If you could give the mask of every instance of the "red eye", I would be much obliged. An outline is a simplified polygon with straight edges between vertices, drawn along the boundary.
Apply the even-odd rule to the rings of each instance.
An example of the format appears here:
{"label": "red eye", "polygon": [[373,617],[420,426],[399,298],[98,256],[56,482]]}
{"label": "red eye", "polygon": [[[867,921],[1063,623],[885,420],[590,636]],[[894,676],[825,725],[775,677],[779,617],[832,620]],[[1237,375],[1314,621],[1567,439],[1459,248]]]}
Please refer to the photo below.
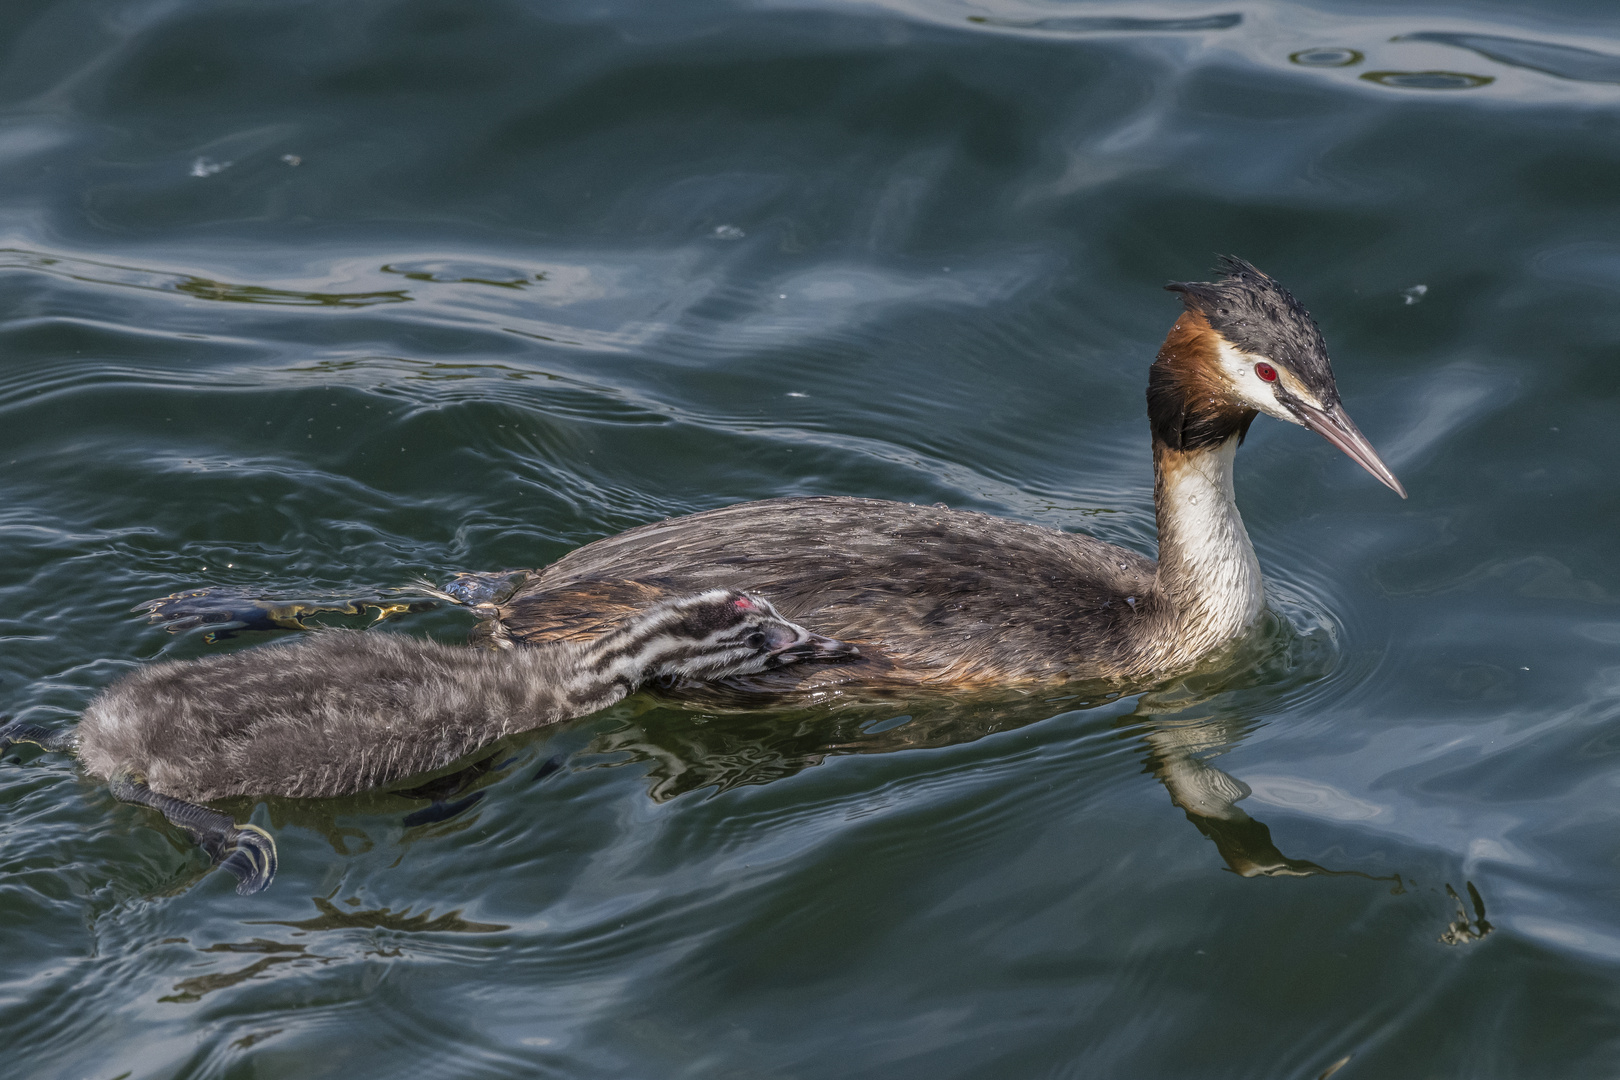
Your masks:
{"label": "red eye", "polygon": [[1268,363],[1261,362],[1255,365],[1255,372],[1259,378],[1267,382],[1274,382],[1278,379],[1278,374],[1275,368]]}

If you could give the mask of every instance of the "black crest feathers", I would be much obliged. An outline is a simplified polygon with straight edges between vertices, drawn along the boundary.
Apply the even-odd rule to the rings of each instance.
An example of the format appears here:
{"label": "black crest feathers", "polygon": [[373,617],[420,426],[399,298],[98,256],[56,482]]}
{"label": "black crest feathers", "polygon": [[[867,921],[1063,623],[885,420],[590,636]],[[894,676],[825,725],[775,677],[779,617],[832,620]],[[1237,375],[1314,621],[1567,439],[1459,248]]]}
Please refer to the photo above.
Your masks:
{"label": "black crest feathers", "polygon": [[1214,332],[1240,350],[1283,364],[1325,405],[1333,405],[1339,400],[1325,341],[1310,314],[1283,286],[1243,259],[1232,256],[1219,256],[1221,280],[1214,282],[1172,282],[1164,288],[1181,294],[1186,310],[1200,314]]}

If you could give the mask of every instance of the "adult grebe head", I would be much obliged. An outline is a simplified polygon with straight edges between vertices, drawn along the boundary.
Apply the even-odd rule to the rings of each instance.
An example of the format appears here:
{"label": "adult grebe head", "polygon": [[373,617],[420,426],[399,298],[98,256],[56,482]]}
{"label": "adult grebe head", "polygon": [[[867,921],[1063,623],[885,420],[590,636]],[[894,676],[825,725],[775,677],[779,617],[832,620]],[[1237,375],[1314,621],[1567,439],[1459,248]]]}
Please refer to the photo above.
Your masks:
{"label": "adult grebe head", "polygon": [[1165,287],[1181,294],[1186,309],[1167,339],[1150,376],[1149,409],[1156,436],[1171,449],[1196,450],[1217,444],[1234,434],[1242,437],[1257,411],[1306,427],[1323,436],[1404,499],[1404,488],[1342,408],[1323,336],[1307,311],[1285,288],[1241,258],[1222,256],[1222,281],[1207,283],[1177,282]]}

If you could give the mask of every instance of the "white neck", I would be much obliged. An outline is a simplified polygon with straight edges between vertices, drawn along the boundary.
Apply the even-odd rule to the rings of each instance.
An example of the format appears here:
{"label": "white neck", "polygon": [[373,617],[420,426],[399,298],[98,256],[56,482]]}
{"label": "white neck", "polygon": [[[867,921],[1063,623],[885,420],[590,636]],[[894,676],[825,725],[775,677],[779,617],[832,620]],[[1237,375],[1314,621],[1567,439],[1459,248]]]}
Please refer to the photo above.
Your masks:
{"label": "white neck", "polygon": [[1264,591],[1259,565],[1234,500],[1233,463],[1239,438],[1235,436],[1207,450],[1177,451],[1155,444],[1156,502],[1159,533],[1158,583],[1175,605],[1177,628],[1175,650],[1186,661],[1233,637],[1254,623],[1264,606]]}

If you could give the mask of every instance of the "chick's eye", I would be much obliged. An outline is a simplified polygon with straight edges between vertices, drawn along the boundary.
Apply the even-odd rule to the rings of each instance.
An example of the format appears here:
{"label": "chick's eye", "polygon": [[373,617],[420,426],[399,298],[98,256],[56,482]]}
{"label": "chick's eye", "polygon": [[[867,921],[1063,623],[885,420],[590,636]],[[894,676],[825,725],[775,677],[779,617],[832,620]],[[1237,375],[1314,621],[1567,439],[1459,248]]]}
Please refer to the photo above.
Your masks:
{"label": "chick's eye", "polygon": [[1256,364],[1255,371],[1258,377],[1267,382],[1274,382],[1278,379],[1278,374],[1275,368],[1268,363],[1261,362]]}
{"label": "chick's eye", "polygon": [[762,632],[756,631],[748,636],[745,640],[746,647],[753,649],[761,649],[766,643],[766,635]]}

